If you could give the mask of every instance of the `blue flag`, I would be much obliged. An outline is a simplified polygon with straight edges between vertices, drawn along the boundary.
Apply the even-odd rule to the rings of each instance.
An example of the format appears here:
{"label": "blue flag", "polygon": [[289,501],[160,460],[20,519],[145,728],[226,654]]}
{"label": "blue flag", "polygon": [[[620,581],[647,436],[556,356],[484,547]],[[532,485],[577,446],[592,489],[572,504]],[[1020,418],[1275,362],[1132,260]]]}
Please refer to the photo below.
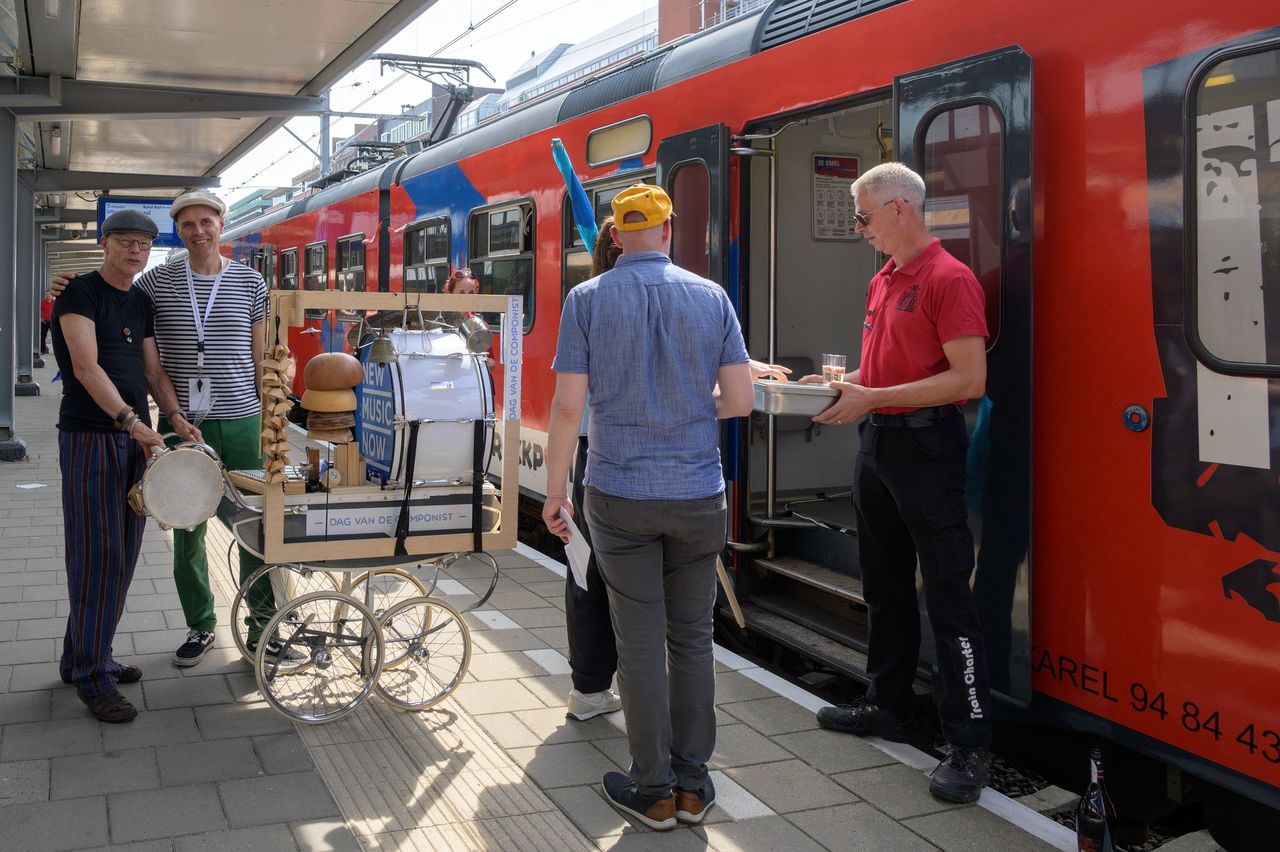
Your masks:
{"label": "blue flag", "polygon": [[559,138],[552,138],[552,155],[565,183],[568,192],[575,225],[589,252],[593,249],[598,233],[592,206],[588,197],[574,170],[564,145]]}

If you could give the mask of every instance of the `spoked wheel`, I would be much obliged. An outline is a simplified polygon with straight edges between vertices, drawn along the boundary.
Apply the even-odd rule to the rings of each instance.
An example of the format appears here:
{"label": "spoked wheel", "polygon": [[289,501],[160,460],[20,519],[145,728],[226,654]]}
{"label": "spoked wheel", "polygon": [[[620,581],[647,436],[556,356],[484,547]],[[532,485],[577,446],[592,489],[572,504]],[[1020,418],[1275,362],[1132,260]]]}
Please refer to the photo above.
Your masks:
{"label": "spoked wheel", "polygon": [[[495,590],[499,575],[499,569],[495,558],[487,552],[479,551],[462,551],[445,555],[433,561],[438,572],[442,568],[451,573],[455,578],[477,579],[487,576],[490,581],[486,590],[473,604],[460,611],[465,613],[475,610],[485,605]],[[435,585],[433,581],[431,591],[434,592]]]}
{"label": "spoked wheel", "polygon": [[[380,568],[361,574],[352,584],[350,595],[360,601],[370,605],[374,614],[380,618],[394,606],[402,601],[417,597],[426,596],[429,592],[422,582],[410,572],[397,568]],[[366,593],[370,585],[372,586],[372,598]]]}
{"label": "spoked wheel", "polygon": [[376,685],[377,693],[390,704],[406,709],[424,709],[441,701],[453,691],[465,675],[471,655],[471,640],[469,630],[458,611],[447,603],[431,597],[421,597],[401,602],[382,616],[381,626],[389,657],[399,660],[397,668],[384,669]]}
{"label": "spoked wheel", "polygon": [[288,564],[262,565],[242,584],[233,600],[230,619],[235,643],[245,662],[253,663],[256,651],[249,648],[250,634],[256,640],[278,609],[291,600],[315,592],[336,592],[339,586],[330,574],[303,566]]}
{"label": "spoked wheel", "polygon": [[[266,642],[259,642],[254,664],[259,689],[266,700],[279,711],[298,722],[319,723],[335,720],[351,712],[369,693],[377,683],[384,659],[383,635],[373,614],[359,601],[336,592],[317,592],[292,600],[273,617],[264,630],[264,635],[276,636],[280,644],[276,655],[269,655]],[[301,665],[291,661],[296,658],[301,659]]]}

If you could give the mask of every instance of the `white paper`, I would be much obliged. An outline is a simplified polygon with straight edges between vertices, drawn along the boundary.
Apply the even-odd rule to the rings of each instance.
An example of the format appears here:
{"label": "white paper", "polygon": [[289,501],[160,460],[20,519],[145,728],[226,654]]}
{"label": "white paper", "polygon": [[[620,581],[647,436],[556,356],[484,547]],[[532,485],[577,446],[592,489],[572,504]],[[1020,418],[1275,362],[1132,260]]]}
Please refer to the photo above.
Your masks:
{"label": "white paper", "polygon": [[36,489],[46,487],[46,484],[42,483],[25,483],[21,484],[17,484],[16,487],[20,489]]}
{"label": "white paper", "polygon": [[586,590],[587,585],[586,571],[591,552],[590,547],[567,511],[563,507],[559,515],[567,524],[570,539],[565,545],[565,550],[575,582],[581,589]]}

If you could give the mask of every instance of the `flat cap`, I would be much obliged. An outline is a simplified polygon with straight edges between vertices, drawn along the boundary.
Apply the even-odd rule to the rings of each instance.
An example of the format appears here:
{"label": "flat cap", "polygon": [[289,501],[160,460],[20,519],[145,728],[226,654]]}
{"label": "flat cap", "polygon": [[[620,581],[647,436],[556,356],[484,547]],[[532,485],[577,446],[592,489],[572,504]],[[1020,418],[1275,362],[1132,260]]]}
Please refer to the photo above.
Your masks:
{"label": "flat cap", "polygon": [[227,208],[225,202],[212,193],[204,190],[196,190],[179,195],[171,205],[170,216],[175,220],[180,211],[188,207],[197,205],[206,206],[216,210],[219,215],[224,215]]}
{"label": "flat cap", "polygon": [[99,233],[104,236],[109,234],[126,232],[147,234],[153,239],[158,236],[159,230],[154,220],[140,211],[132,209],[122,209],[113,213],[104,220]]}

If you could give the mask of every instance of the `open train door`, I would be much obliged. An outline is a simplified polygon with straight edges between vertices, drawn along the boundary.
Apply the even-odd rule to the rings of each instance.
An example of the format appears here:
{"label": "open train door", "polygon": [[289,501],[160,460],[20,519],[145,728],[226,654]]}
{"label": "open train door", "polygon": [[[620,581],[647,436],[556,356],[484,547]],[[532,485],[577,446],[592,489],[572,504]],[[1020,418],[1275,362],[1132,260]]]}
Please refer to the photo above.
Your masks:
{"label": "open train door", "polygon": [[992,688],[1021,703],[1031,701],[1031,635],[1032,265],[1032,66],[1030,57],[1018,47],[1011,47],[895,78],[897,157],[926,178],[926,222],[947,250],[972,268],[985,290],[989,334],[987,395],[967,406],[970,434],[968,501],[977,554],[974,588],[984,627]]}
{"label": "open train door", "polygon": [[727,172],[728,150],[728,130],[723,124],[717,124],[661,139],[657,151],[657,181],[670,195],[677,215],[673,223],[672,242],[672,259],[681,267],[725,286],[727,281],[726,239],[728,194]]}

